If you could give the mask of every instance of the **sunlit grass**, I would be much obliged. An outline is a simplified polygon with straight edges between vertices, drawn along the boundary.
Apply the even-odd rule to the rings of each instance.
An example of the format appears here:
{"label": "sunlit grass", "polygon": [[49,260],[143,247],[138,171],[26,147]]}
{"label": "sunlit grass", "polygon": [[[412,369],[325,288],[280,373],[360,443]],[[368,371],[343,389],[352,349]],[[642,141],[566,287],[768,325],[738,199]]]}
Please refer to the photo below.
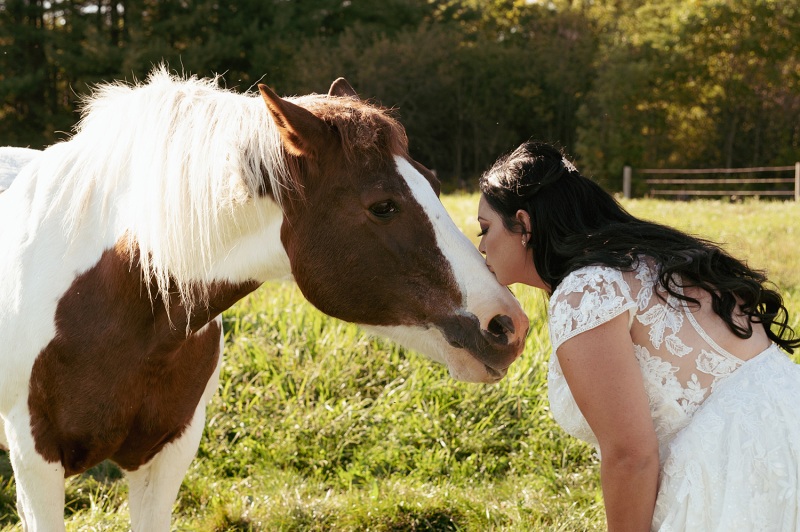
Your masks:
{"label": "sunlit grass", "polygon": [[[365,335],[358,327],[325,317],[308,304],[292,284],[269,283],[225,313],[226,349],[220,389],[209,407],[206,433],[174,507],[173,529],[185,531],[257,530],[270,531],[460,531],[601,530],[605,528],[596,457],[589,447],[564,435],[549,416],[546,393],[546,366],[549,354],[544,298],[532,288],[513,288],[531,318],[532,328],[525,353],[500,384],[489,386],[453,382],[445,369],[388,342]],[[639,200],[624,203],[637,216],[673,224],[706,238],[718,240],[756,267],[765,269],[786,294],[797,327],[800,314],[800,205],[788,202],[675,202]],[[67,482],[67,521],[69,530],[128,530],[127,488],[115,466],[105,463]],[[0,528],[20,530],[14,506],[15,491],[6,452],[0,455]],[[474,242],[478,229],[475,219],[478,196],[456,193],[442,199],[458,224]]]}

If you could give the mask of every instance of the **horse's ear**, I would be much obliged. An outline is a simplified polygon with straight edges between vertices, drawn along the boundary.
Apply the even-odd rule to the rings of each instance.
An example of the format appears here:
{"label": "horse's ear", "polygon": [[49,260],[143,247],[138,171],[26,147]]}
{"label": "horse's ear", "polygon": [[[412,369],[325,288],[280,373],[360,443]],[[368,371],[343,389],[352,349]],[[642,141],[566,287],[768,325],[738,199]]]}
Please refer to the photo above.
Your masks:
{"label": "horse's ear", "polygon": [[276,95],[270,88],[263,84],[259,84],[258,87],[261,95],[278,129],[285,148],[289,154],[299,157],[314,157],[325,143],[330,142],[330,131],[325,122],[309,111]]}
{"label": "horse's ear", "polygon": [[356,99],[360,99],[358,95],[351,85],[347,82],[345,78],[341,77],[333,82],[329,90],[328,94],[329,96],[348,97]]}

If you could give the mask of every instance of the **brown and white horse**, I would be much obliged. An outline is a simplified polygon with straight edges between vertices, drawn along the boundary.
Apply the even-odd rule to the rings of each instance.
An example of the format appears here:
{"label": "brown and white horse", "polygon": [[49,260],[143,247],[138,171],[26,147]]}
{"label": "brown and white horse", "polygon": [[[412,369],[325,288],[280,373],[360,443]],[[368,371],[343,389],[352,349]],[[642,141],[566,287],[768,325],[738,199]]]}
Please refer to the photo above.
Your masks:
{"label": "brown and white horse", "polygon": [[169,530],[171,507],[203,433],[205,405],[217,387],[222,337],[220,313],[268,279],[292,277],[310,302],[330,316],[357,323],[445,363],[454,379],[481,382],[499,381],[523,348],[528,322],[516,299],[494,279],[474,246],[455,226],[438,199],[436,177],[409,156],[403,127],[380,109],[361,101],[344,79],[333,82],[329,94],[283,99],[261,84],[260,97],[219,89],[216,80],[175,78],[162,66],[143,85],[102,85],[87,101],[74,136],[41,152],[5,152],[23,168],[0,199],[0,445],[9,449],[16,481],[20,517],[26,530],[63,530],[64,479],[109,458],[127,472],[133,530]]}

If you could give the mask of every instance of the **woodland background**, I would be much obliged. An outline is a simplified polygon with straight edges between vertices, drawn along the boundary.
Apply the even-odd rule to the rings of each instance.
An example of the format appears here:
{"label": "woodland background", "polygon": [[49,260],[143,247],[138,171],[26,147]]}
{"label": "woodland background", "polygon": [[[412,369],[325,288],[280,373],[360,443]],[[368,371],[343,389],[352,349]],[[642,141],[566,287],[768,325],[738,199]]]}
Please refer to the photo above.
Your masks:
{"label": "woodland background", "polygon": [[233,90],[247,91],[261,80],[283,95],[325,92],[333,79],[344,75],[362,96],[394,109],[408,131],[413,156],[437,171],[447,185],[469,184],[498,157],[529,137],[558,143],[579,160],[581,169],[615,191],[620,189],[623,164],[639,167],[725,167],[789,165],[800,159],[800,6],[793,0],[340,0],[0,0],[0,145],[43,147],[65,138],[79,118],[78,102],[93,84],[107,80],[143,81],[153,66],[165,60],[175,72],[208,76],[221,73],[223,84]]}

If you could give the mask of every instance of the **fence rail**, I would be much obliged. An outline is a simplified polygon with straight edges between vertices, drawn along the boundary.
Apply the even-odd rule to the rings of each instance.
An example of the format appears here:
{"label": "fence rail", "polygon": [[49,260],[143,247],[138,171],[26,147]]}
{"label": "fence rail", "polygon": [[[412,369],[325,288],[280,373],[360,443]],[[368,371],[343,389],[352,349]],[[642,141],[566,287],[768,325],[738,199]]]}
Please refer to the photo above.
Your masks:
{"label": "fence rail", "polygon": [[[782,166],[739,168],[689,169],[636,169],[636,174],[650,175],[669,174],[673,175],[692,174],[736,174],[764,172],[783,172],[794,171],[794,178],[709,178],[705,179],[687,178],[655,178],[645,179],[645,183],[650,186],[649,195],[658,196],[717,196],[740,195],[777,196],[794,196],[794,200],[800,202],[800,161],[793,166]],[[699,185],[733,185],[756,184],[790,184],[794,183],[794,190],[747,190],[743,189],[733,190],[729,187],[723,190],[708,190],[693,188]],[[634,169],[628,165],[623,168],[623,195],[627,198],[631,198],[632,182]],[[666,189],[652,187],[655,185],[688,185],[680,188]]]}

